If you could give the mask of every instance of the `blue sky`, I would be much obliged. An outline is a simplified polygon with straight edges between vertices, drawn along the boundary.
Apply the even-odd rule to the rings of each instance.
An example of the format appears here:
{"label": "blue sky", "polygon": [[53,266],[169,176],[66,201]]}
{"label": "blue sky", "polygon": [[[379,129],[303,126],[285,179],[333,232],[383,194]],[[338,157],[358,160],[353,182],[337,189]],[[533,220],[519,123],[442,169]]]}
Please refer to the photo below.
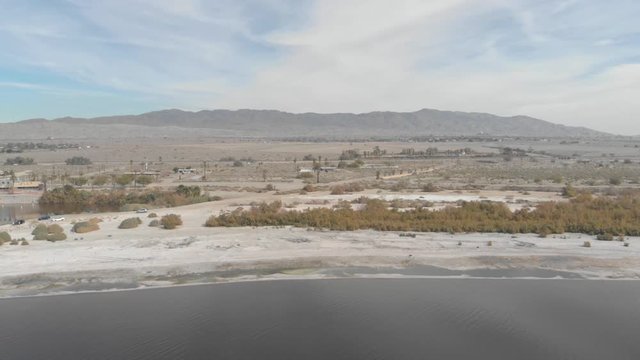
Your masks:
{"label": "blue sky", "polygon": [[525,114],[568,125],[579,125],[622,134],[640,134],[640,20],[640,2],[636,0],[299,0],[38,0],[0,0],[0,121],[12,121],[35,117],[90,116],[139,113],[168,108],[192,110],[223,108],[275,109],[298,112],[364,112],[377,110],[414,111],[423,108],[486,112],[507,115]]}

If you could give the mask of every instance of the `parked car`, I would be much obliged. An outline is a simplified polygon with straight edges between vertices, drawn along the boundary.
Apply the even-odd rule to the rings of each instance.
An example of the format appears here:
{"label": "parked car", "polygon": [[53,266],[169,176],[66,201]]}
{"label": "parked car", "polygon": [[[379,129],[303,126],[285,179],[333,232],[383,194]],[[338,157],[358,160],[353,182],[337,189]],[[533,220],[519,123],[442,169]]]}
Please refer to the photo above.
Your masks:
{"label": "parked car", "polygon": [[136,213],[146,213],[149,211],[147,210],[149,209],[144,208],[136,210]]}
{"label": "parked car", "polygon": [[51,218],[51,216],[47,215],[43,215],[39,217],[38,220],[41,221],[50,220]]}
{"label": "parked car", "polygon": [[58,222],[64,221],[65,219],[64,217],[60,216],[56,217],[51,218],[51,221]]}
{"label": "parked car", "polygon": [[14,225],[21,225],[25,223],[25,220],[21,219],[18,219],[14,221],[13,224]]}

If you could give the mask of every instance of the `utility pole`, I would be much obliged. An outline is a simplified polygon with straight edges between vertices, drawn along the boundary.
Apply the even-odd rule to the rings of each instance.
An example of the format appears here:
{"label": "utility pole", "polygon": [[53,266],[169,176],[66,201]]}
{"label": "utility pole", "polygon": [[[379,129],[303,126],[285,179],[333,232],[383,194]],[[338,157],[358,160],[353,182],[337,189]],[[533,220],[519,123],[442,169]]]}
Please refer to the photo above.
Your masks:
{"label": "utility pole", "polygon": [[205,161],[207,160],[203,161],[203,173],[202,180],[205,181],[207,180],[207,161]]}

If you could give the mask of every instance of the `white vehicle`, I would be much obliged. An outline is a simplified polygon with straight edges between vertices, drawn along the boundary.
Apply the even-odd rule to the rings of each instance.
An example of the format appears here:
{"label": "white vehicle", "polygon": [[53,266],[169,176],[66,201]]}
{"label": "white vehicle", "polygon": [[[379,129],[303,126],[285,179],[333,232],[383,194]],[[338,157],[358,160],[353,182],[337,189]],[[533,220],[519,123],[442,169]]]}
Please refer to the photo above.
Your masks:
{"label": "white vehicle", "polygon": [[60,216],[56,217],[52,217],[51,220],[51,221],[56,222],[60,222],[65,220],[65,218]]}
{"label": "white vehicle", "polygon": [[136,213],[146,213],[149,211],[147,210],[149,209],[144,208],[136,210]]}

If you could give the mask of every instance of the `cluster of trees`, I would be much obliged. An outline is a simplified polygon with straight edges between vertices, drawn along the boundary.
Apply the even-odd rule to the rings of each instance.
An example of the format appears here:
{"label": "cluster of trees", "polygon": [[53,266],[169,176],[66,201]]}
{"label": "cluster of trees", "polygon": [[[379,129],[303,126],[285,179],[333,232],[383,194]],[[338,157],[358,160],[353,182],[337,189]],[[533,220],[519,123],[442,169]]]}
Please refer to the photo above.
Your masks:
{"label": "cluster of trees", "polygon": [[357,149],[347,149],[349,150],[344,150],[339,157],[339,160],[343,161],[346,160],[354,160],[358,159],[362,156],[361,155]]}
{"label": "cluster of trees", "polygon": [[526,209],[511,211],[504,203],[480,202],[464,202],[458,207],[449,207],[439,210],[432,210],[423,208],[401,211],[389,209],[386,203],[379,200],[367,199],[363,210],[356,211],[347,206],[341,206],[333,209],[321,208],[304,211],[284,211],[280,202],[257,205],[248,210],[241,209],[209,218],[205,226],[293,226],[323,228],[337,230],[371,229],[389,231],[453,232],[537,233],[543,236],[568,232],[596,235],[609,234],[613,235],[640,236],[640,194],[628,194],[613,198],[595,198],[587,194],[581,194],[567,202],[549,202],[540,204],[534,210]]}
{"label": "cluster of trees", "polygon": [[89,191],[76,189],[72,186],[68,185],[63,187],[47,191],[43,194],[39,200],[39,204],[42,211],[46,213],[76,213],[94,211],[118,211],[127,205],[134,204],[140,204],[149,205],[157,207],[169,207],[185,205],[202,202],[215,200],[217,198],[211,198],[207,196],[201,195],[199,189],[197,191],[191,187],[189,194],[182,192],[174,191],[147,190],[131,192],[126,192],[122,190],[102,191]]}
{"label": "cluster of trees", "polygon": [[80,156],[74,156],[74,157],[66,159],[65,162],[68,165],[88,165],[92,164],[92,161],[88,158]]}
{"label": "cluster of trees", "polygon": [[146,186],[154,182],[154,177],[149,175],[140,175],[136,176],[132,174],[114,175],[109,176],[109,175],[100,174],[90,179],[83,176],[72,177],[64,176],[62,180],[71,184],[77,187],[81,187],[90,184],[94,186],[103,186],[111,182],[114,186],[117,185],[121,187],[125,187],[133,183],[136,185]]}
{"label": "cluster of trees", "polygon": [[425,150],[417,150],[414,148],[405,148],[401,150],[400,155],[404,156],[419,157],[449,156],[454,156],[469,155],[475,152],[470,148],[465,148],[449,150],[441,151],[436,147],[430,147]]}
{"label": "cluster of trees", "polygon": [[387,150],[380,149],[380,147],[379,146],[375,146],[372,151],[364,151],[363,154],[364,157],[377,157],[384,156],[387,154]]}
{"label": "cluster of trees", "polygon": [[32,165],[35,163],[33,158],[23,157],[19,156],[17,157],[11,158],[7,158],[5,162],[5,165]]}
{"label": "cluster of trees", "polygon": [[8,143],[4,146],[0,146],[0,153],[21,153],[27,150],[54,150],[61,149],[78,148],[80,145],[76,144],[63,143],[59,144],[39,143],[27,142],[23,142],[19,143]]}

